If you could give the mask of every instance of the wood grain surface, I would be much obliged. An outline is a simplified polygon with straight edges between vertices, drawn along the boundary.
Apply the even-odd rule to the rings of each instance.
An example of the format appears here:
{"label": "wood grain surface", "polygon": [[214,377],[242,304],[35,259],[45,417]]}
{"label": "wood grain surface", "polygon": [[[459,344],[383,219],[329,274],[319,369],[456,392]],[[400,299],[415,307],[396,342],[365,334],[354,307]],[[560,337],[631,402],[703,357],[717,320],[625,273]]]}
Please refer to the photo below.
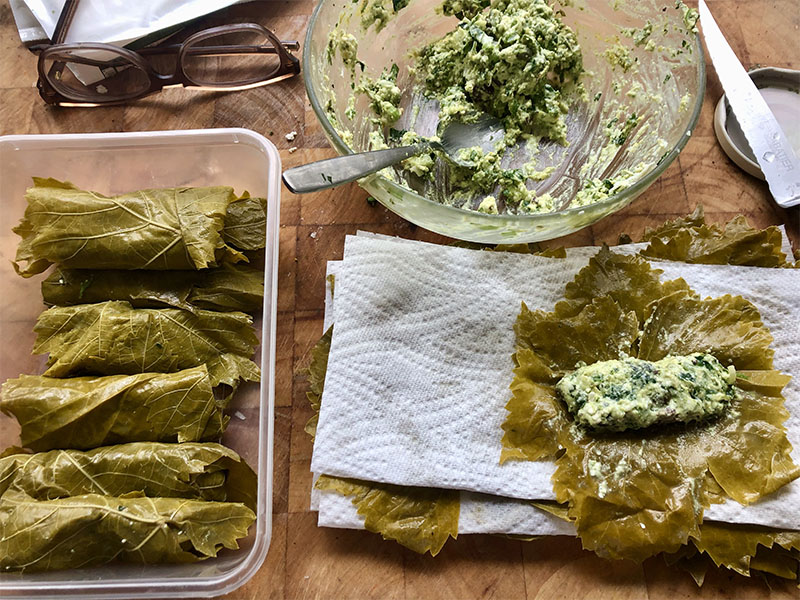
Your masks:
{"label": "wood grain surface", "polygon": [[[667,600],[679,598],[799,598],[798,589],[785,581],[752,579],[726,573],[711,573],[700,590],[685,573],[668,569],[660,558],[640,564],[607,562],[581,549],[578,540],[562,537],[525,542],[490,536],[464,536],[447,544],[439,557],[419,556],[371,533],[317,528],[316,514],[309,511],[311,443],[302,428],[311,413],[305,398],[308,383],[299,371],[322,330],[325,263],[342,257],[344,235],[362,229],[428,241],[447,240],[404,221],[381,206],[367,204],[365,192],[353,184],[330,191],[299,197],[283,191],[281,211],[275,428],[274,529],[267,561],[249,582],[227,597],[234,599],[300,598],[467,598],[605,598]],[[132,131],[236,126],[250,128],[267,136],[280,150],[284,168],[333,155],[308,103],[300,76],[273,86],[229,94],[173,89],[124,107],[64,109],[46,107],[36,93],[36,58],[20,44],[7,0],[0,2],[0,134]],[[625,209],[587,229],[547,244],[552,246],[614,243],[623,231],[637,238],[646,228],[688,212],[702,202],[709,220],[716,223],[743,212],[756,227],[785,223],[796,248],[800,240],[800,211],[779,209],[772,201],[765,184],[741,172],[723,153],[713,134],[712,113],[722,91],[713,69],[709,66],[706,96],[698,127],[682,154],[650,189]],[[761,65],[800,68],[800,3],[796,0],[708,0],[710,8],[746,69]],[[307,0],[246,3],[208,18],[207,22],[257,21],[267,26],[284,39],[302,39],[315,2]],[[299,134],[291,144],[283,136],[295,129]]]}

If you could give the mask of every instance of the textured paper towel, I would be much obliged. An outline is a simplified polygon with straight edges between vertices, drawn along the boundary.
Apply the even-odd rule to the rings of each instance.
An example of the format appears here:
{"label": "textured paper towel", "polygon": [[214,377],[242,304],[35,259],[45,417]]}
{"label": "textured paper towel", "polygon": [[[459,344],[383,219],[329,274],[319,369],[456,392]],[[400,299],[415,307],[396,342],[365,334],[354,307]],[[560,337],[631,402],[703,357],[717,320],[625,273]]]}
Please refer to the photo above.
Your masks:
{"label": "textured paper towel", "polygon": [[[574,526],[529,504],[527,501],[461,491],[460,500],[459,534],[495,533],[529,535],[575,535]],[[321,491],[312,487],[311,496],[311,510],[318,511],[318,526],[351,529],[364,529],[364,520],[348,497],[332,491]],[[334,288],[327,276],[338,277],[342,261],[328,261],[326,273],[325,310],[323,330],[327,330],[333,323],[334,305]],[[379,237],[391,240],[399,239],[359,231],[356,235],[367,237]]]}
{"label": "textured paper towel", "polygon": [[[312,468],[315,472],[394,483],[476,490],[500,496],[552,498],[550,462],[498,464],[500,431],[511,373],[509,356],[513,348],[513,331],[500,323],[514,323],[520,298],[533,308],[550,309],[586,258],[551,259],[365,238],[347,238],[345,259],[336,282],[336,328]],[[776,338],[776,365],[784,371],[798,373],[797,327],[777,327],[794,321],[780,316],[797,312],[798,272],[784,270],[662,264],[669,278],[679,273],[702,294],[716,295],[736,290],[755,301]],[[796,527],[793,509],[800,505],[796,491],[781,493],[771,507],[748,507],[746,521]],[[793,415],[793,442],[798,448],[797,384],[787,389]]]}
{"label": "textured paper towel", "polygon": [[[526,502],[509,498],[461,492],[461,512],[459,522],[459,532],[463,534],[476,533],[502,533],[528,535],[574,535],[574,527],[532,506]],[[318,524],[322,526],[355,529],[363,529],[365,523],[349,499],[334,492],[322,492],[312,490],[312,510],[319,510]],[[706,518],[737,522],[746,522],[749,516],[741,511],[749,510],[733,501],[725,505],[718,505],[706,512]],[[333,322],[333,296],[330,282],[326,282],[325,329]],[[667,271],[664,276],[668,279],[679,276],[682,265],[663,263]],[[570,255],[591,256],[597,251],[596,247],[569,249]],[[776,494],[759,506],[764,510],[773,510],[770,506],[779,500],[785,502],[781,494]],[[408,241],[377,234],[358,232],[359,236],[388,239],[408,243]],[[337,274],[342,261],[330,261],[328,267],[327,274]],[[613,249],[627,253],[640,249],[644,244],[637,244]],[[722,289],[716,292],[713,280],[707,287],[709,295],[720,295],[728,290]],[[788,241],[784,235],[784,246],[788,245]],[[669,273],[676,268],[677,274]]]}

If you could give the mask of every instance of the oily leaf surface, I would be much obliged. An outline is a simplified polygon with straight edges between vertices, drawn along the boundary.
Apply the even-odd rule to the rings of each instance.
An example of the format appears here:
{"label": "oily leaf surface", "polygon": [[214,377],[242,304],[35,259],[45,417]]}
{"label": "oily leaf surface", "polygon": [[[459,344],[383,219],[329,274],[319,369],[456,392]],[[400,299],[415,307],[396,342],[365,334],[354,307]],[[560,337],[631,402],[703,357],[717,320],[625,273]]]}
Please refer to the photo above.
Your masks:
{"label": "oily leaf surface", "polygon": [[332,325],[323,335],[311,351],[311,361],[306,371],[308,378],[309,386],[309,390],[306,395],[314,413],[305,426],[305,430],[313,439],[316,433],[316,429],[318,421],[322,397],[333,330]]}
{"label": "oily leaf surface", "polygon": [[226,244],[221,234],[228,206],[236,198],[231,187],[175,188],[145,190],[109,197],[93,192],[83,191],[71,184],[51,179],[34,178],[34,186],[26,192],[27,207],[22,221],[14,230],[22,239],[18,247],[14,265],[20,275],[29,276],[44,271],[50,264],[57,263],[69,268],[114,269],[203,269],[226,261],[235,262],[247,259],[241,253]]}
{"label": "oily leaf surface", "polygon": [[256,490],[256,475],[235,452],[219,444],[167,444],[148,442],[140,442],[98,448],[85,452],[74,450],[55,450],[30,454],[17,454],[0,459],[0,501],[7,495],[24,495],[36,500],[53,500],[59,498],[95,494],[106,496],[122,496],[135,493],[149,497],[170,497],[214,501],[237,501],[255,510]]}
{"label": "oily leaf surface", "polygon": [[613,253],[605,245],[576,276],[574,280],[566,285],[565,300],[556,304],[555,312],[558,317],[575,316],[595,298],[607,296],[618,303],[623,313],[634,312],[639,322],[645,321],[647,304],[671,292],[690,289],[683,279],[662,283],[658,277],[662,271],[652,268],[646,260],[638,256],[627,256]]}
{"label": "oily leaf surface", "polygon": [[641,253],[646,257],[690,263],[709,264],[724,264],[765,267],[788,266],[787,257],[781,250],[782,238],[779,228],[772,226],[761,230],[751,227],[744,215],[738,215],[723,225],[706,225],[701,205],[688,217],[667,222],[657,229],[646,231],[643,240],[650,243]]}
{"label": "oily leaf surface", "polygon": [[241,250],[257,250],[265,247],[266,237],[267,200],[263,198],[251,198],[246,192],[242,197],[231,202],[228,206],[223,228],[221,233],[225,242]]}
{"label": "oily leaf surface", "polygon": [[770,573],[787,578],[797,578],[800,565],[800,531],[780,530],[754,525],[725,523],[721,522],[704,522],[698,535],[692,538],[692,544],[701,552],[709,556],[715,565],[726,567],[746,576],[751,576],[751,569]]}
{"label": "oily leaf surface", "polygon": [[229,419],[223,413],[227,400],[215,398],[206,366],[202,365],[173,373],[147,373],[132,375],[90,376],[62,379],[43,376],[22,375],[3,384],[0,399],[0,410],[15,417],[20,424],[22,445],[38,451],[60,448],[88,449],[100,446],[138,441],[179,442],[216,440],[221,436]]}
{"label": "oily leaf surface", "polygon": [[[681,280],[661,284],[647,263],[638,258],[610,256],[606,248],[566,287],[574,302],[559,303],[554,313],[521,311],[517,323],[516,368],[504,431],[502,460],[555,458],[557,468],[552,480],[558,501],[565,503],[585,547],[603,556],[640,561],[659,552],[676,552],[691,539],[697,537],[704,507],[729,497],[743,503],[752,503],[800,476],[800,468],[792,462],[784,422],[788,416],[780,390],[789,379],[772,369],[771,337],[754,306],[743,298],[730,296],[700,300]],[[704,351],[741,370],[737,398],[722,417],[701,424],[669,426],[615,434],[590,434],[575,425],[553,387],[559,376],[575,367],[575,357],[563,348],[577,344],[572,337],[592,338],[571,326],[582,320],[600,331],[620,326],[620,312],[597,310],[599,299],[612,300],[612,304],[640,315],[638,331],[625,333],[620,351],[647,360]],[[593,344],[586,352],[597,354],[582,361],[589,363],[612,358],[603,344]],[[627,300],[618,284],[640,284]],[[566,321],[560,334],[554,323]],[[601,340],[615,338],[607,333]]]}
{"label": "oily leaf surface", "polygon": [[118,497],[90,494],[45,501],[35,500],[23,495],[14,495],[0,499],[0,568],[12,571],[40,571],[83,567],[108,563],[113,560],[143,563],[188,563],[215,556],[221,548],[238,549],[237,540],[245,536],[256,515],[243,504],[201,501],[174,498]]}
{"label": "oily leaf surface", "polygon": [[623,314],[619,305],[609,297],[596,298],[575,316],[563,317],[541,311],[531,311],[523,304],[515,325],[517,344],[515,376],[511,385],[512,397],[506,406],[508,414],[503,424],[501,463],[511,459],[539,460],[554,456],[560,447],[557,437],[552,433],[568,426],[570,421],[555,393],[554,384],[580,362],[591,363],[600,360],[613,360],[631,354],[638,335],[638,322],[634,312]]}
{"label": "oily leaf surface", "polygon": [[212,310],[253,312],[261,308],[263,301],[263,270],[243,264],[224,263],[221,267],[196,271],[146,271],[71,269],[57,267],[42,283],[42,294],[45,304],[61,306],[104,302],[110,300],[126,301],[136,308],[157,308],[170,307],[193,311],[197,308]]}
{"label": "oily leaf surface", "polygon": [[252,318],[241,312],[224,313],[202,310],[191,312],[175,309],[134,309],[128,302],[111,301],[103,303],[51,308],[40,314],[34,329],[37,335],[33,353],[50,352],[46,376],[57,377],[85,374],[130,374],[152,372],[174,372],[206,363],[213,386],[222,383],[233,387],[239,379],[259,381],[260,369],[251,359],[258,341],[252,327]]}
{"label": "oily leaf surface", "polygon": [[433,557],[439,552],[449,537],[457,538],[460,507],[460,496],[458,490],[450,490],[401,486],[333,477],[321,475],[315,485],[318,489],[338,492],[351,498],[360,515],[365,516],[365,527],[369,531],[381,534],[384,539],[391,539],[412,550],[421,554],[429,551]]}
{"label": "oily leaf surface", "polygon": [[740,296],[727,295],[717,298],[700,300],[683,290],[660,298],[649,307],[641,336],[639,358],[652,361],[659,360],[668,355],[684,355],[713,349],[712,354],[725,365],[733,364],[738,370],[771,370],[774,351],[770,348],[773,338],[762,322],[757,309],[753,304]]}
{"label": "oily leaf surface", "polygon": [[639,321],[634,311],[625,312],[621,306],[609,296],[591,299],[580,312],[573,316],[560,315],[541,311],[530,311],[524,303],[514,326],[518,348],[530,349],[549,374],[546,380],[560,379],[567,372],[573,370],[578,362],[592,363],[601,360],[617,359],[633,352],[633,345],[637,338]]}
{"label": "oily leaf surface", "polygon": [[[690,573],[700,587],[712,560],[715,566],[735,570],[744,576],[751,576],[755,570],[789,579],[797,579],[800,571],[800,531],[782,530],[754,525],[705,521],[700,524],[698,534],[676,552],[663,554],[666,564],[679,566]],[[570,521],[567,505],[553,502],[538,501],[531,504],[566,521]]]}

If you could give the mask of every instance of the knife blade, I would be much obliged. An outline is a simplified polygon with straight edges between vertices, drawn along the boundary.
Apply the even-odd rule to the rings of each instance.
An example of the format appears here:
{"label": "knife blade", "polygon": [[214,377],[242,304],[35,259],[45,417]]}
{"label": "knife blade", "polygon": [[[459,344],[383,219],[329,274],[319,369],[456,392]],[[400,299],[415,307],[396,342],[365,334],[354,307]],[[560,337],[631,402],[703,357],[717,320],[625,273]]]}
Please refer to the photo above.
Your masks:
{"label": "knife blade", "polygon": [[786,208],[800,205],[800,162],[788,140],[764,99],[729,45],[703,0],[699,0],[700,22],[708,51],[731,108],[767,181],[771,193],[779,206]]}

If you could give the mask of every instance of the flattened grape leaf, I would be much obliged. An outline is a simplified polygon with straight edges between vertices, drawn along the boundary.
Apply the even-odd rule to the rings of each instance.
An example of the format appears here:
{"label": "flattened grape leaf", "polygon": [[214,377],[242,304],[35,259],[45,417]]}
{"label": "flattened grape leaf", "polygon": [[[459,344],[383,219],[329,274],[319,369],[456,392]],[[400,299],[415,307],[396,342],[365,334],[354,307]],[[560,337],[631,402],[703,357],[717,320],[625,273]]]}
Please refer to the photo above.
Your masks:
{"label": "flattened grape leaf", "polygon": [[90,494],[39,502],[20,494],[0,499],[0,567],[10,571],[36,571],[75,568],[104,564],[116,559],[141,563],[180,563],[193,562],[215,556],[221,548],[238,549],[237,540],[247,535],[247,530],[256,517],[244,504],[212,502],[174,498],[116,497]]}
{"label": "flattened grape leaf", "polygon": [[265,247],[266,239],[266,224],[267,202],[266,198],[251,198],[246,191],[243,196],[228,205],[224,226],[221,233],[225,242],[241,250],[257,250]]}
{"label": "flattened grape leaf", "polygon": [[[638,319],[633,311],[626,311],[609,296],[590,299],[580,312],[572,316],[561,315],[539,311],[530,311],[524,303],[514,327],[518,347],[532,350],[555,379],[559,379],[567,372],[573,370],[578,362],[593,362],[620,358],[633,352],[632,348],[638,334]],[[558,343],[552,343],[557,338]]]}
{"label": "flattened grape leaf", "polygon": [[[675,552],[699,531],[703,508],[728,496],[746,504],[757,500],[800,476],[800,467],[793,464],[783,422],[788,417],[780,391],[788,379],[772,370],[771,336],[762,323],[756,307],[739,296],[700,300],[681,280],[661,285],[655,272],[642,259],[612,256],[605,248],[566,288],[573,301],[558,303],[556,313],[530,312],[523,306],[516,325],[518,340],[510,411],[505,424],[501,460],[555,458],[554,490],[559,501],[567,504],[569,513],[585,546],[603,556],[640,561],[659,552]],[[570,350],[576,337],[591,339],[594,332],[581,332],[574,324],[582,321],[600,331],[620,326],[620,309],[635,311],[643,324],[641,332],[625,330],[619,350],[643,359],[657,360],[667,355],[706,351],[741,370],[743,387],[725,415],[709,422],[603,435],[589,434],[573,423],[552,388],[559,375],[573,368],[581,353]],[[609,334],[584,348],[587,363],[608,359]],[[596,310],[600,299],[617,306],[610,298],[620,298],[617,312]],[[625,299],[624,286],[638,291]]]}
{"label": "flattened grape leaf", "polygon": [[369,531],[381,534],[384,539],[391,539],[412,550],[421,554],[429,551],[433,557],[437,555],[449,537],[457,538],[460,509],[460,493],[455,490],[401,486],[333,477],[321,475],[315,484],[318,489],[332,491],[351,497],[360,515],[365,516],[365,527]]}
{"label": "flattened grape leaf", "polygon": [[140,442],[98,448],[85,452],[74,450],[55,450],[33,454],[17,454],[0,459],[0,503],[8,495],[24,495],[36,500],[51,500],[59,498],[95,494],[106,496],[121,496],[136,492],[149,497],[172,497],[222,502],[231,501],[242,502],[254,511],[257,490],[255,474],[234,451],[218,444],[165,444],[149,442]]}
{"label": "flattened grape leaf", "polygon": [[322,397],[333,330],[333,326],[330,326],[311,351],[311,361],[306,371],[309,383],[309,390],[306,395],[309,402],[314,412],[313,416],[307,422],[304,429],[313,439],[315,437]]}
{"label": "flattened grape leaf", "polygon": [[600,250],[566,287],[565,300],[557,303],[554,311],[558,317],[576,316],[594,298],[609,296],[619,304],[623,313],[633,311],[640,322],[644,322],[647,305],[654,300],[677,290],[690,290],[683,278],[662,283],[659,278],[660,270],[652,268],[648,262],[639,256],[628,256],[612,253],[606,245]]}
{"label": "flattened grape leaf", "polygon": [[51,308],[41,314],[34,329],[37,335],[33,353],[50,352],[46,376],[61,377],[83,374],[130,374],[150,372],[173,372],[203,364],[207,365],[212,385],[223,383],[233,387],[239,379],[258,381],[260,377],[259,367],[251,359],[258,341],[252,327],[252,318],[240,312],[222,313],[200,309],[193,313],[176,309],[133,309],[128,302],[110,301],[105,303]]}
{"label": "flattened grape leaf", "polygon": [[206,365],[171,373],[146,373],[133,375],[91,376],[62,379],[43,376],[22,375],[3,384],[0,399],[0,410],[15,417],[20,424],[22,445],[38,451],[60,448],[88,449],[100,446],[138,441],[178,442],[216,440],[222,435],[229,418],[222,414],[227,401],[215,399]]}
{"label": "flattened grape leaf", "polygon": [[[800,531],[783,530],[753,525],[706,521],[700,524],[698,535],[675,552],[662,555],[668,565],[677,565],[690,573],[698,585],[702,586],[705,575],[711,561],[716,566],[734,570],[746,576],[751,576],[753,571],[761,571],[789,579],[797,579],[800,568]],[[535,501],[533,505],[566,521],[570,521],[567,505],[553,502]]]}
{"label": "flattened grape leaf", "polygon": [[157,308],[170,307],[193,311],[198,307],[211,310],[252,312],[261,308],[263,300],[263,270],[246,265],[224,263],[221,267],[196,271],[146,271],[67,269],[58,267],[41,283],[43,300],[48,305],[67,306],[116,300],[130,302],[132,306],[139,308]]}
{"label": "flattened grape leaf", "polygon": [[51,179],[34,178],[34,186],[25,193],[28,205],[21,223],[13,230],[23,238],[18,247],[14,266],[19,274],[27,277],[45,270],[50,264],[57,263],[69,268],[118,269],[201,269],[227,262],[247,261],[245,256],[225,243],[221,235],[228,205],[237,198],[230,187],[176,188],[146,190],[110,197],[81,190],[71,184]]}
{"label": "flattened grape leaf", "polygon": [[700,551],[708,555],[716,565],[726,567],[746,576],[751,576],[751,568],[787,578],[797,578],[800,561],[800,531],[779,530],[755,525],[735,524],[719,522],[704,522],[698,536],[692,538],[692,544]]}
{"label": "flattened grape leaf", "polygon": [[647,309],[647,319],[644,323],[640,343],[639,358],[655,361],[670,355],[685,355],[697,352],[713,351],[714,356],[725,365],[733,364],[738,370],[770,370],[774,351],[770,348],[773,338],[762,322],[757,309],[753,304],[740,296],[727,295],[717,298],[700,300],[683,290],[660,298]]}
{"label": "flattened grape leaf", "polygon": [[558,438],[552,433],[568,426],[571,421],[555,394],[554,384],[580,362],[617,359],[625,355],[631,355],[638,335],[638,323],[634,313],[623,314],[618,304],[608,296],[594,299],[578,315],[560,318],[556,314],[529,310],[524,303],[514,326],[517,342],[515,377],[511,385],[512,397],[506,406],[508,414],[502,426],[504,432],[500,462],[512,459],[538,460],[554,456],[560,447]]}
{"label": "flattened grape leaf", "polygon": [[766,267],[789,266],[785,254],[781,251],[782,239],[780,228],[773,226],[760,230],[751,227],[743,215],[737,216],[722,226],[705,224],[702,207],[698,205],[694,212],[686,218],[669,221],[657,229],[646,231],[643,240],[651,243],[640,253],[648,257],[689,263],[742,265]]}
{"label": "flattened grape leaf", "polygon": [[568,426],[569,418],[563,409],[552,385],[537,383],[525,375],[526,368],[534,359],[532,351],[522,349],[517,354],[521,364],[515,371],[515,377],[511,385],[512,397],[505,407],[509,414],[503,424],[502,450],[500,460],[501,464],[508,460],[539,460],[554,457],[560,449],[559,441],[552,433]]}

